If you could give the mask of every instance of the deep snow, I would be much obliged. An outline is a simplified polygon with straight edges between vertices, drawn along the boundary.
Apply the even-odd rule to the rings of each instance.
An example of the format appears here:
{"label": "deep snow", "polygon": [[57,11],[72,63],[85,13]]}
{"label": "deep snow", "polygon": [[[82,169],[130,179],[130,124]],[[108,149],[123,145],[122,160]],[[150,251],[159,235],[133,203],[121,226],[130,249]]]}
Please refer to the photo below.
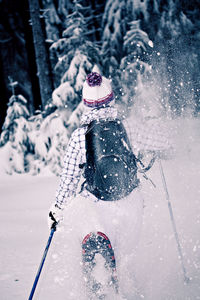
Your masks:
{"label": "deep snow", "polygon": [[[173,131],[176,124],[176,156],[171,160],[162,162],[180,241],[184,257],[184,262],[188,275],[191,279],[190,284],[184,284],[181,265],[178,259],[177,245],[174,237],[166,200],[157,162],[148,174],[156,185],[156,189],[147,181],[143,180],[143,194],[145,202],[143,231],[135,260],[135,275],[138,288],[140,292],[137,298],[151,300],[189,300],[200,299],[200,240],[199,236],[200,230],[200,189],[199,185],[200,173],[200,124],[199,120],[186,119],[173,122]],[[0,218],[1,223],[0,230],[1,245],[0,250],[1,259],[0,272],[0,299],[5,300],[20,300],[28,298],[43,253],[49,234],[47,223],[47,213],[55,194],[59,178],[49,174],[44,174],[39,176],[19,175],[6,176],[1,168],[0,179],[0,199],[1,203]],[[62,277],[65,272],[64,261],[60,255],[60,245],[62,241],[62,230],[56,232],[36,290],[35,299],[42,300],[65,299],[70,299],[69,284],[62,286],[62,282],[67,282],[71,279]],[[80,283],[80,274],[77,274],[77,281],[72,283],[77,287],[77,299],[84,298],[84,292]],[[74,248],[75,254],[80,248],[75,242],[65,240],[65,246]],[[72,260],[70,268],[75,268]],[[2,155],[0,161],[4,161]]]}

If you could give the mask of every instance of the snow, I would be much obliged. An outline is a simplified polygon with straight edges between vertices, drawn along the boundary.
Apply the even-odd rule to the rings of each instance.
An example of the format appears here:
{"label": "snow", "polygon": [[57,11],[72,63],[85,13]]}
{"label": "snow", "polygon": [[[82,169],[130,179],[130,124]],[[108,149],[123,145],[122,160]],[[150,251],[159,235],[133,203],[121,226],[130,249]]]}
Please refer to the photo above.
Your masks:
{"label": "snow", "polygon": [[[143,180],[143,194],[145,202],[143,230],[134,263],[136,283],[139,293],[136,299],[157,300],[191,300],[200,299],[200,204],[199,200],[200,190],[199,184],[200,172],[200,134],[199,129],[200,121],[191,119],[173,121],[176,126],[176,140],[177,150],[176,155],[173,159],[162,162],[177,229],[182,249],[184,262],[187,274],[191,279],[187,285],[183,280],[183,273],[178,255],[177,246],[174,236],[166,199],[157,162],[151,170],[147,173],[156,185],[156,189],[147,181]],[[0,233],[1,244],[0,253],[1,257],[0,280],[1,300],[8,300],[12,299],[19,300],[28,298],[49,234],[47,223],[47,216],[48,210],[54,198],[59,178],[46,172],[36,176],[21,174],[6,175],[2,167],[6,153],[1,152],[0,161],[0,187],[1,203],[0,218],[1,222]],[[80,246],[78,241],[67,238],[67,234],[72,235],[72,228],[68,229],[65,242],[62,247],[62,227],[55,233],[35,294],[35,299],[41,300],[66,299],[86,299],[83,283],[78,268],[74,262],[78,260],[80,253]],[[76,280],[69,277],[70,269],[77,269]],[[68,256],[64,259],[61,254],[64,248]],[[71,261],[66,271],[65,267],[65,260]],[[68,249],[73,249],[74,253],[73,260],[72,258]],[[70,286],[75,288],[76,292],[73,296]],[[72,200],[70,205],[74,205]]]}
{"label": "snow", "polygon": [[70,98],[74,98],[75,96],[74,90],[68,81],[65,82],[59,85],[59,87],[54,90],[52,94],[52,96],[53,104],[57,106],[58,107],[63,107],[63,105],[69,105],[69,103],[68,103]]}

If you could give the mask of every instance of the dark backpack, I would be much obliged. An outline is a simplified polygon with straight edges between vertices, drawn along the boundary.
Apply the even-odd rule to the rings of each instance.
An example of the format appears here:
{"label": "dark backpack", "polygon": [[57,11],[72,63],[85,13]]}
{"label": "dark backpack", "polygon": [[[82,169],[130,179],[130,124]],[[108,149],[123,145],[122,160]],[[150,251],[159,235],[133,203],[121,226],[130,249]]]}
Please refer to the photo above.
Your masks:
{"label": "dark backpack", "polygon": [[120,120],[102,121],[104,120],[98,121],[94,120],[89,125],[86,134],[86,161],[85,170],[86,188],[99,199],[109,201],[118,200],[128,195],[134,188],[138,186],[136,158],[132,151],[124,126]]}

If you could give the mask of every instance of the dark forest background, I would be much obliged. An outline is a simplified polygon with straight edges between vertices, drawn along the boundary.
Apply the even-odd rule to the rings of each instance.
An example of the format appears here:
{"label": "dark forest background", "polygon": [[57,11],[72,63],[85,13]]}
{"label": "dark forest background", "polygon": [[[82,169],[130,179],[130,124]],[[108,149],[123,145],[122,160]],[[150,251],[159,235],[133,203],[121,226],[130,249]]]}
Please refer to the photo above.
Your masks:
{"label": "dark forest background", "polygon": [[[65,147],[64,137],[69,136],[73,128],[77,126],[81,108],[81,89],[87,73],[96,65],[104,75],[111,78],[117,101],[124,105],[126,109],[133,106],[138,98],[143,98],[151,103],[159,103],[161,109],[173,118],[189,114],[195,117],[199,116],[200,104],[200,0],[74,0],[0,0],[0,108],[1,148],[9,144],[10,154],[9,161],[19,161],[13,153],[20,153],[22,167],[11,167],[19,172],[31,170],[30,155],[36,160],[47,164],[51,161],[53,165],[57,164],[61,149]],[[49,131],[51,126],[59,129],[57,133]],[[148,105],[141,101],[147,110]],[[40,146],[36,143],[40,138]],[[63,121],[60,125],[58,118]],[[39,149],[43,144],[44,150]]]}

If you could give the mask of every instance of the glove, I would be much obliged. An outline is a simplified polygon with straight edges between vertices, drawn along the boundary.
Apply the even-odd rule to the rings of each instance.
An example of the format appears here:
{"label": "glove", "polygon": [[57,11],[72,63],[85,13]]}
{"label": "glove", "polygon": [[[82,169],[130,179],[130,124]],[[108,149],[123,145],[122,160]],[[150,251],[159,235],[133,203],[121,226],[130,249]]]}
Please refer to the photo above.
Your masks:
{"label": "glove", "polygon": [[58,206],[57,204],[53,204],[50,208],[48,218],[48,225],[49,229],[53,229],[52,228],[56,227],[56,226],[59,222],[63,220],[63,209]]}

